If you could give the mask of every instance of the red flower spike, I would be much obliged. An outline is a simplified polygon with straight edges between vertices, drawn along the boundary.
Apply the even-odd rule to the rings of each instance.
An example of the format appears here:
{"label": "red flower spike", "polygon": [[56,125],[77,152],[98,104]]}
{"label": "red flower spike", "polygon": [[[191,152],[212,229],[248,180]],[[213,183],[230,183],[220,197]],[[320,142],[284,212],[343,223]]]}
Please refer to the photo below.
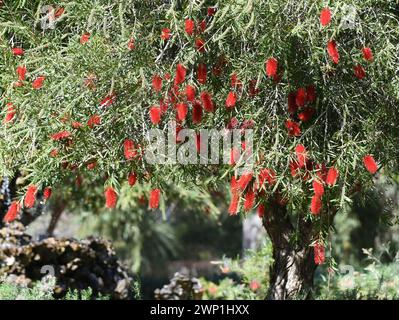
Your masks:
{"label": "red flower spike", "polygon": [[162,114],[161,108],[156,106],[152,106],[149,111],[150,115],[151,122],[155,125],[158,125],[160,123],[161,117],[161,112]]}
{"label": "red flower spike", "polygon": [[306,93],[307,101],[310,102],[314,102],[316,99],[316,88],[312,85],[310,85],[306,87]]}
{"label": "red flower spike", "polygon": [[14,118],[16,114],[16,112],[15,107],[11,104],[13,103],[7,103],[7,112],[5,117],[3,121],[3,123],[7,123],[11,122]]}
{"label": "red flower spike", "polygon": [[244,210],[247,212],[251,210],[253,208],[255,201],[255,192],[251,189],[250,189],[246,192],[245,197],[244,206]]}
{"label": "red flower spike", "polygon": [[152,79],[152,85],[155,92],[160,92],[162,88],[162,78],[158,75],[154,75]]}
{"label": "red flower spike", "polygon": [[259,217],[260,218],[262,219],[265,214],[265,206],[262,204],[260,204],[257,209],[257,213]]}
{"label": "red flower spike", "polygon": [[186,19],[185,22],[185,31],[189,36],[193,35],[194,30],[195,26],[194,21],[190,19]]}
{"label": "red flower spike", "polygon": [[24,200],[24,206],[27,208],[32,208],[35,202],[36,198],[37,187],[34,185],[30,185],[27,190]]}
{"label": "red flower spike", "polygon": [[333,167],[328,170],[328,171],[326,179],[326,184],[329,186],[334,186],[336,183],[339,176],[339,172],[338,171],[336,168]]}
{"label": "red flower spike", "polygon": [[44,200],[48,200],[51,197],[52,193],[52,188],[50,187],[46,187],[45,189],[44,187],[43,194]]}
{"label": "red flower spike", "polygon": [[116,100],[116,94],[114,93],[109,93],[111,94],[106,95],[102,101],[101,101],[99,106],[105,108],[111,106]]}
{"label": "red flower spike", "polygon": [[319,195],[315,194],[312,198],[311,203],[310,210],[313,215],[318,215],[320,212],[322,207],[322,203],[321,198]]}
{"label": "red flower spike", "polygon": [[239,194],[236,193],[235,195],[233,192],[231,200],[228,210],[228,211],[230,215],[237,215],[238,211],[238,207],[240,198]]}
{"label": "red flower spike", "polygon": [[298,114],[298,119],[302,121],[302,122],[306,122],[310,120],[312,117],[315,111],[316,110],[310,107],[306,107],[308,108],[303,109],[303,111]]}
{"label": "red flower spike", "polygon": [[201,63],[198,65],[197,74],[197,78],[199,83],[201,84],[205,84],[207,79],[207,68],[205,64]]}
{"label": "red flower spike", "polygon": [[303,167],[304,167],[308,159],[307,152],[306,148],[301,144],[300,144],[296,146],[295,151],[297,158],[298,162],[298,166],[302,168]]}
{"label": "red flower spike", "polygon": [[340,56],[336,46],[336,42],[333,40],[332,40],[328,42],[327,46],[327,50],[330,57],[336,65],[337,64],[339,63]]}
{"label": "red flower spike", "polygon": [[370,155],[367,155],[363,157],[363,162],[365,167],[369,173],[374,174],[377,172],[378,168],[377,164],[374,158]]}
{"label": "red flower spike", "polygon": [[177,85],[182,84],[180,83],[184,82],[186,75],[186,69],[182,64],[178,64],[176,68],[176,71],[174,84]]}
{"label": "red flower spike", "polygon": [[278,63],[277,59],[273,58],[269,58],[266,62],[266,73],[268,77],[272,77],[276,76],[278,68]]}
{"label": "red flower spike", "polygon": [[18,76],[18,80],[23,81],[25,80],[26,76],[27,68],[24,66],[18,66],[16,70],[16,72]]}
{"label": "red flower spike", "polygon": [[195,98],[196,92],[195,87],[191,86],[192,85],[187,85],[185,89],[185,91],[186,97],[188,101],[193,102]]}
{"label": "red flower spike", "polygon": [[237,97],[235,93],[231,91],[230,91],[228,95],[225,103],[226,107],[227,108],[229,109],[234,107],[236,103],[237,99]]}
{"label": "red flower spike", "polygon": [[128,184],[132,187],[134,186],[137,180],[137,177],[135,172],[131,172],[130,174],[129,172],[128,179]]}
{"label": "red flower spike", "polygon": [[161,39],[166,40],[168,40],[171,36],[171,30],[168,28],[163,28],[161,34]]}
{"label": "red flower spike", "polygon": [[76,121],[72,121],[71,125],[73,129],[78,129],[82,127],[83,126],[80,122]]}
{"label": "red flower spike", "polygon": [[47,78],[44,76],[40,76],[36,78],[32,83],[32,85],[33,89],[37,90],[41,88],[42,88],[44,81]]}
{"label": "red flower spike", "polygon": [[240,190],[244,191],[252,179],[253,178],[253,174],[251,173],[244,173],[240,178],[238,181],[238,186]]}
{"label": "red flower spike", "polygon": [[9,223],[15,220],[17,217],[19,213],[21,206],[19,202],[15,201],[13,201],[10,205],[6,214],[3,219],[3,220],[5,223]]}
{"label": "red flower spike", "polygon": [[199,38],[198,37],[195,41],[195,45],[197,50],[202,53],[205,52],[205,41],[203,39]]}
{"label": "red flower spike", "polygon": [[306,96],[306,89],[304,88],[299,88],[297,91],[296,95],[295,102],[298,107],[303,107],[305,105],[307,97]]}
{"label": "red flower spike", "polygon": [[154,209],[158,208],[160,199],[160,189],[154,189],[150,191],[149,204],[150,209]]}
{"label": "red flower spike", "polygon": [[208,16],[212,16],[216,13],[217,9],[216,7],[208,7],[207,10],[207,14]]}
{"label": "red flower spike", "polygon": [[231,147],[230,154],[230,165],[234,165],[239,161],[240,157],[240,151],[237,147],[233,147],[232,149]]}
{"label": "red flower spike", "polygon": [[324,188],[323,183],[318,180],[313,180],[313,182],[312,184],[315,195],[317,195],[321,197],[324,193]]}
{"label": "red flower spike", "polygon": [[24,50],[21,48],[12,48],[12,52],[14,56],[20,56],[24,55]]}
{"label": "red flower spike", "polygon": [[301,130],[299,124],[294,121],[290,120],[287,120],[285,125],[288,131],[288,134],[291,136],[300,136],[301,134]]}
{"label": "red flower spike", "polygon": [[126,159],[126,160],[130,160],[134,159],[137,155],[138,153],[135,144],[132,140],[128,139],[125,139],[124,142],[123,146],[124,148],[124,155]]}
{"label": "red flower spike", "polygon": [[276,174],[273,169],[265,168],[266,169],[262,169],[259,174],[259,187],[262,187],[266,181],[267,181],[270,186],[274,185],[276,182]]}
{"label": "red flower spike", "polygon": [[206,27],[206,22],[207,21],[203,20],[199,23],[198,28],[200,33],[205,32],[207,25]]}
{"label": "red flower spike", "polygon": [[214,112],[215,108],[215,107],[210,94],[207,92],[205,91],[201,93],[200,96],[203,106],[205,110],[205,111],[210,112]]}
{"label": "red flower spike", "polygon": [[362,49],[363,57],[366,61],[372,62],[374,59],[373,53],[371,49],[369,47],[365,47]]}
{"label": "red flower spike", "polygon": [[88,126],[92,129],[96,126],[101,124],[101,118],[100,116],[95,114],[96,115],[92,115],[89,119],[87,123]]}
{"label": "red flower spike", "polygon": [[105,205],[107,208],[111,209],[115,208],[118,198],[117,194],[114,189],[114,188],[110,186],[108,187],[107,187],[104,193],[106,202]]}
{"label": "red flower spike", "polygon": [[314,261],[316,265],[320,265],[324,264],[325,260],[325,249],[324,245],[320,243],[316,243],[314,246]]}
{"label": "red flower spike", "polygon": [[194,124],[197,124],[201,122],[202,121],[203,113],[202,106],[200,102],[199,101],[195,101],[193,104],[192,120]]}
{"label": "red flower spike", "polygon": [[51,135],[51,139],[55,141],[57,141],[65,139],[70,137],[71,135],[69,131],[62,131]]}
{"label": "red flower spike", "polygon": [[320,14],[320,21],[322,25],[323,26],[327,26],[331,21],[331,12],[329,8],[323,8]]}
{"label": "red flower spike", "polygon": [[84,45],[85,44],[89,41],[91,34],[89,33],[84,33],[80,38],[80,44]]}
{"label": "red flower spike", "polygon": [[177,120],[180,121],[184,121],[187,115],[188,111],[188,107],[187,105],[183,103],[180,103],[176,105],[177,115]]}
{"label": "red flower spike", "polygon": [[366,77],[366,73],[364,68],[359,64],[353,67],[354,73],[357,78],[361,80]]}
{"label": "red flower spike", "polygon": [[135,48],[135,41],[132,37],[129,41],[127,46],[129,50],[134,50]]}

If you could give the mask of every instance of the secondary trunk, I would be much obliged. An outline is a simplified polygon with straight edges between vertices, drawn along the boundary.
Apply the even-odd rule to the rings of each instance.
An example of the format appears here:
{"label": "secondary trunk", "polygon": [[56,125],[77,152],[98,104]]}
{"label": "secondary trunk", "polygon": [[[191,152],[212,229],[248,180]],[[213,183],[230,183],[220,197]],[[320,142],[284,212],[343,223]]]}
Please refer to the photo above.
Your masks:
{"label": "secondary trunk", "polygon": [[294,228],[290,221],[288,213],[285,206],[274,203],[264,217],[263,222],[265,228],[273,244],[273,254],[274,262],[270,270],[270,284],[267,299],[277,300],[294,299],[305,299],[310,297],[311,290],[313,286],[313,278],[317,266],[314,262],[314,258],[313,249],[310,245],[312,238],[312,224],[308,221],[304,221],[300,216],[298,225]]}

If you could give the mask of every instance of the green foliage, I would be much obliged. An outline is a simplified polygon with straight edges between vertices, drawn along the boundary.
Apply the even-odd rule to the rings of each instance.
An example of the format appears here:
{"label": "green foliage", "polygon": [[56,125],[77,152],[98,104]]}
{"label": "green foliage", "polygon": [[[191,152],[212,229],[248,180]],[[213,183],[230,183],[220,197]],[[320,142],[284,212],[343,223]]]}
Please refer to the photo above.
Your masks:
{"label": "green foliage", "polygon": [[203,279],[201,281],[205,288],[204,299],[219,299],[226,300],[249,299],[264,299],[267,293],[269,282],[269,268],[273,262],[272,255],[271,242],[267,242],[258,250],[248,250],[245,254],[243,259],[232,259],[224,258],[220,265],[222,272],[228,275],[217,283]]}

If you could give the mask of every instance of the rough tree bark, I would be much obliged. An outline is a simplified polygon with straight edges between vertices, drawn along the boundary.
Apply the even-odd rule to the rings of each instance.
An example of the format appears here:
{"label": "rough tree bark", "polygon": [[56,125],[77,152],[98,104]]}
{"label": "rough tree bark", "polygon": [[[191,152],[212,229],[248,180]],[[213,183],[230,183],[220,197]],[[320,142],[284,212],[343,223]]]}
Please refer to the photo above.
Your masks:
{"label": "rough tree bark", "polygon": [[311,222],[303,220],[300,216],[295,229],[291,222],[286,207],[282,206],[277,203],[273,203],[263,219],[263,224],[272,242],[274,262],[270,270],[270,285],[267,299],[275,300],[298,299],[305,299],[310,298],[311,292],[313,285],[313,278],[317,266],[314,262],[314,257],[313,248],[309,246],[312,240],[312,226]]}

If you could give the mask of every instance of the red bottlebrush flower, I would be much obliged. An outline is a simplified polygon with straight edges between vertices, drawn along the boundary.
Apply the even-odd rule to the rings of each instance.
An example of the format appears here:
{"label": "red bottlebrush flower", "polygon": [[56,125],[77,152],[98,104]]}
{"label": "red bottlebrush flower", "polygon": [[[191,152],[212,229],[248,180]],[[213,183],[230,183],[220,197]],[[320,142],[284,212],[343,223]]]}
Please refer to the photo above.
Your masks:
{"label": "red bottlebrush flower", "polygon": [[233,88],[240,89],[242,88],[242,83],[238,78],[237,74],[235,73],[234,72],[231,76],[231,85]]}
{"label": "red bottlebrush flower", "polygon": [[331,12],[329,8],[323,8],[320,14],[320,21],[322,25],[323,26],[327,26],[331,21]]}
{"label": "red bottlebrush flower", "polygon": [[257,80],[255,79],[252,80],[250,80],[249,85],[248,92],[251,97],[253,97],[259,94],[261,89],[257,88]]}
{"label": "red bottlebrush flower", "polygon": [[262,204],[260,204],[257,209],[257,213],[259,217],[260,218],[262,219],[265,214],[265,206]]}
{"label": "red bottlebrush flower", "polygon": [[203,39],[199,38],[198,37],[195,41],[195,45],[197,50],[202,53],[205,52],[205,41]]}
{"label": "red bottlebrush flower", "polygon": [[266,73],[268,77],[275,77],[277,73],[278,67],[278,60],[274,58],[269,58],[266,62]]}
{"label": "red bottlebrush flower", "polygon": [[226,99],[225,105],[227,106],[225,107],[229,109],[234,107],[236,103],[237,97],[236,93],[235,93],[231,91],[230,91]]}
{"label": "red bottlebrush flower", "polygon": [[206,29],[206,21],[204,20],[202,20],[198,25],[199,32],[201,33],[205,31]]}
{"label": "red bottlebrush flower", "polygon": [[162,88],[162,78],[158,75],[154,75],[152,79],[152,85],[155,92],[160,92]]}
{"label": "red bottlebrush flower", "polygon": [[314,246],[314,261],[316,265],[320,265],[324,264],[325,260],[325,246],[318,242]]}
{"label": "red bottlebrush flower", "polygon": [[32,83],[32,84],[33,89],[37,89],[36,90],[40,89],[43,85],[43,83],[46,78],[45,76],[40,76],[36,78]]}
{"label": "red bottlebrush flower", "polygon": [[180,103],[176,105],[177,115],[177,120],[180,121],[184,121],[187,115],[188,111],[188,107],[187,105],[183,103]]}
{"label": "red bottlebrush flower", "polygon": [[195,26],[194,23],[194,21],[190,19],[186,19],[185,22],[185,32],[189,35],[191,36],[193,34]]}
{"label": "red bottlebrush flower", "polygon": [[117,194],[114,189],[114,188],[110,186],[106,188],[104,193],[106,202],[105,205],[107,208],[111,209],[115,208],[118,198]]}
{"label": "red bottlebrush flower", "polygon": [[161,39],[166,40],[168,40],[171,36],[171,30],[168,28],[163,28],[161,34]]}
{"label": "red bottlebrush flower", "polygon": [[288,112],[292,114],[296,112],[298,108],[297,104],[296,103],[296,92],[290,92],[288,95]]}
{"label": "red bottlebrush flower", "polygon": [[316,88],[312,85],[310,85],[306,87],[306,97],[308,102],[314,102],[316,99]]}
{"label": "red bottlebrush flower", "polygon": [[299,171],[299,166],[297,161],[291,161],[289,165],[290,170],[291,174],[291,176],[295,178],[298,175]]}
{"label": "red bottlebrush flower", "polygon": [[320,196],[316,194],[312,197],[311,203],[310,210],[313,215],[318,215],[320,213],[322,206],[322,201]]}
{"label": "red bottlebrush flower", "polygon": [[24,55],[24,50],[21,48],[12,48],[13,55],[16,56],[20,56]]}
{"label": "red bottlebrush flower", "polygon": [[56,157],[58,154],[58,149],[52,149],[50,152],[50,156],[52,157]]}
{"label": "red bottlebrush flower", "polygon": [[207,15],[210,16],[212,16],[216,13],[217,9],[216,7],[208,7],[207,11]]}
{"label": "red bottlebrush flower", "polygon": [[106,95],[102,101],[100,103],[100,107],[108,107],[112,105],[116,100],[116,95],[115,93],[111,93],[107,95]]}
{"label": "red bottlebrush flower", "polygon": [[327,46],[327,50],[330,57],[336,65],[337,64],[339,63],[340,56],[336,46],[336,42],[333,40],[332,40],[328,42]]}
{"label": "red bottlebrush flower", "polygon": [[135,172],[131,172],[130,174],[129,172],[128,178],[128,182],[131,187],[134,186],[137,180],[137,177]]}
{"label": "red bottlebrush flower", "polygon": [[154,189],[150,191],[149,204],[150,209],[154,209],[158,208],[160,199],[160,189]]}
{"label": "red bottlebrush flower", "polygon": [[372,52],[371,48],[367,47],[365,47],[362,49],[363,57],[364,59],[371,62],[374,60],[373,52]]}
{"label": "red bottlebrush flower", "polygon": [[328,171],[326,179],[326,184],[329,186],[334,186],[336,183],[339,176],[339,172],[338,171],[336,168],[333,167],[328,170]]}
{"label": "red bottlebrush flower", "polygon": [[55,11],[54,16],[56,19],[58,18],[64,13],[65,9],[66,8],[60,7]]}
{"label": "red bottlebrush flower", "polygon": [[135,41],[132,37],[129,41],[127,46],[129,50],[134,50],[135,48]]}
{"label": "red bottlebrush flower", "polygon": [[210,94],[207,92],[205,91],[201,93],[200,96],[203,106],[205,110],[205,111],[209,112],[213,112],[215,109],[215,107]]}
{"label": "red bottlebrush flower", "polygon": [[241,126],[240,128],[244,130],[247,129],[253,128],[255,124],[255,122],[251,119],[247,120],[245,120],[243,121]]}
{"label": "red bottlebrush flower", "polygon": [[95,127],[96,126],[101,124],[101,118],[100,116],[95,114],[96,115],[92,115],[89,119],[87,123],[87,124],[91,129]]}
{"label": "red bottlebrush flower", "polygon": [[198,65],[197,74],[197,78],[199,83],[201,84],[205,84],[207,79],[207,66],[205,64],[201,63]]}
{"label": "red bottlebrush flower", "polygon": [[123,144],[124,150],[124,155],[126,159],[126,160],[130,160],[134,159],[137,155],[137,150],[133,141],[129,139],[125,139]]}
{"label": "red bottlebrush flower", "polygon": [[158,125],[160,123],[162,110],[161,109],[160,107],[152,106],[149,111],[150,113],[150,117],[151,121],[154,125]]}
{"label": "red bottlebrush flower", "polygon": [[26,76],[27,68],[24,66],[18,66],[16,70],[16,72],[18,76],[18,80],[23,81],[25,80]]}
{"label": "red bottlebrush flower", "polygon": [[244,210],[247,212],[251,210],[253,208],[255,201],[255,192],[251,189],[250,189],[246,192],[245,197],[244,206]]}
{"label": "red bottlebrush flower", "polygon": [[16,113],[15,108],[12,104],[13,103],[7,103],[7,112],[5,117],[3,121],[3,123],[6,123],[11,122],[14,118]]}
{"label": "red bottlebrush flower", "polygon": [[324,193],[324,188],[323,183],[318,180],[313,180],[312,186],[313,186],[314,191],[315,195],[322,196]]}
{"label": "red bottlebrush flower", "polygon": [[301,134],[301,130],[299,124],[294,121],[290,120],[287,120],[285,125],[288,131],[288,134],[291,136],[300,136]]}
{"label": "red bottlebrush flower", "polygon": [[196,124],[200,123],[202,121],[203,113],[202,106],[200,102],[199,101],[195,101],[194,103],[193,101],[193,105],[192,120],[194,124]]}
{"label": "red bottlebrush flower", "polygon": [[76,121],[73,121],[71,124],[72,128],[74,129],[78,129],[82,127],[83,126],[80,122]]}
{"label": "red bottlebrush flower", "polygon": [[259,282],[255,280],[251,280],[250,284],[249,285],[250,289],[255,292],[256,291],[261,287],[260,283]]}
{"label": "red bottlebrush flower", "polygon": [[233,147],[232,149],[231,147],[230,154],[230,165],[235,165],[238,161],[240,158],[240,151],[237,147]]}
{"label": "red bottlebrush flower", "polygon": [[262,187],[266,181],[267,181],[269,185],[274,185],[276,182],[276,174],[273,169],[265,168],[266,169],[262,169],[259,174],[259,187]]}
{"label": "red bottlebrush flower", "polygon": [[364,68],[359,64],[353,67],[354,73],[357,78],[361,80],[366,77],[366,73]]}
{"label": "red bottlebrush flower", "polygon": [[44,200],[48,200],[51,197],[52,193],[52,188],[50,187],[46,187],[45,189],[44,187],[43,194]]}
{"label": "red bottlebrush flower", "polygon": [[161,114],[165,113],[167,110],[168,106],[167,102],[164,101],[164,99],[160,99],[160,104]]}
{"label": "red bottlebrush flower", "polygon": [[244,191],[252,179],[253,178],[253,174],[251,173],[244,173],[240,178],[238,181],[238,186],[240,190]]}
{"label": "red bottlebrush flower", "polygon": [[374,174],[377,172],[378,168],[377,164],[374,158],[370,155],[367,155],[363,157],[363,162],[365,167],[369,173]]}
{"label": "red bottlebrush flower", "polygon": [[6,214],[3,219],[4,222],[9,223],[15,220],[17,217],[19,213],[21,206],[19,202],[15,201],[13,201],[10,205]]}
{"label": "red bottlebrush flower", "polygon": [[302,121],[302,122],[306,122],[309,121],[312,117],[315,111],[316,110],[310,107],[308,107],[303,110],[303,111],[298,114],[298,119]]}
{"label": "red bottlebrush flower", "polygon": [[85,44],[89,41],[91,34],[86,32],[86,33],[83,34],[80,38],[80,44],[84,45]]}
{"label": "red bottlebrush flower", "polygon": [[239,123],[237,119],[234,117],[232,118],[231,118],[229,122],[226,127],[226,128],[230,130],[238,127]]}
{"label": "red bottlebrush flower", "polygon": [[299,88],[297,91],[296,95],[295,102],[298,107],[303,107],[305,105],[306,101],[306,89],[304,88]]}
{"label": "red bottlebrush flower", "polygon": [[87,167],[88,170],[93,170],[95,169],[97,165],[97,161],[96,160],[92,160],[94,161],[89,162],[86,167]]}
{"label": "red bottlebrush flower", "polygon": [[233,193],[232,196],[231,201],[229,206],[228,211],[230,215],[237,215],[239,202],[240,198],[239,194],[237,193]]}
{"label": "red bottlebrush flower", "polygon": [[320,166],[321,165],[316,165],[316,166],[317,171],[318,169],[317,174],[318,177],[321,181],[326,182],[327,176],[327,169],[324,163]]}
{"label": "red bottlebrush flower", "polygon": [[307,152],[306,148],[301,144],[300,144],[296,146],[295,151],[297,157],[298,165],[301,168],[305,166],[308,159]]}
{"label": "red bottlebrush flower", "polygon": [[180,83],[184,82],[186,74],[186,69],[182,64],[178,64],[176,68],[176,72],[174,84],[177,85],[182,84]]}
{"label": "red bottlebrush flower", "polygon": [[57,141],[65,139],[70,137],[71,135],[69,131],[62,131],[51,135],[51,139],[55,141]]}
{"label": "red bottlebrush flower", "polygon": [[27,190],[24,200],[24,206],[27,208],[32,208],[35,202],[36,198],[37,187],[34,185],[30,185]]}
{"label": "red bottlebrush flower", "polygon": [[194,101],[196,92],[195,87],[191,86],[192,85],[187,85],[185,89],[185,92],[187,100],[192,102]]}

